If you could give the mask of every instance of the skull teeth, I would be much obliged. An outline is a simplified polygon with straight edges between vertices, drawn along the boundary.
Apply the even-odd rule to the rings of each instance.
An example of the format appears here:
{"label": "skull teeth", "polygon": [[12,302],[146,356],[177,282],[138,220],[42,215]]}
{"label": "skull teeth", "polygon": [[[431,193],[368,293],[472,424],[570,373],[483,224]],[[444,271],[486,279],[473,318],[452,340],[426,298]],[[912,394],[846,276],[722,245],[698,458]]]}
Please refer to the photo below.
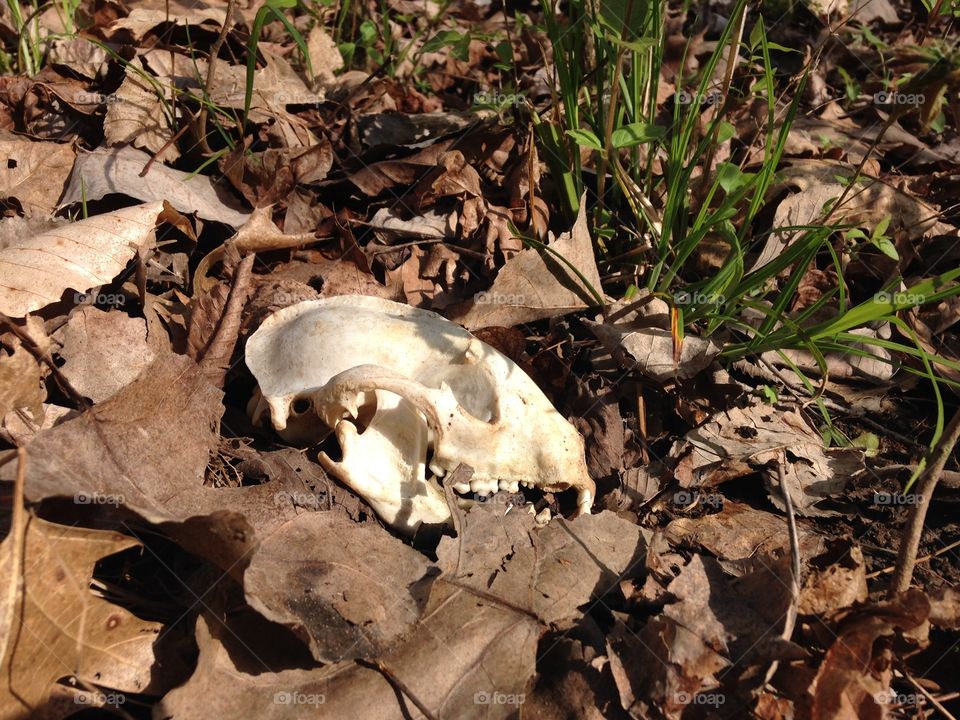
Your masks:
{"label": "skull teeth", "polygon": [[470,480],[470,488],[471,492],[484,496],[491,493],[495,493],[498,488],[498,484],[496,480],[491,480],[487,481],[483,480]]}
{"label": "skull teeth", "polygon": [[516,493],[519,491],[519,483],[515,481],[499,480],[499,489],[505,491]]}
{"label": "skull teeth", "polygon": [[460,482],[452,485],[453,490],[461,494],[465,494],[470,492],[471,488],[469,483],[465,482]]}

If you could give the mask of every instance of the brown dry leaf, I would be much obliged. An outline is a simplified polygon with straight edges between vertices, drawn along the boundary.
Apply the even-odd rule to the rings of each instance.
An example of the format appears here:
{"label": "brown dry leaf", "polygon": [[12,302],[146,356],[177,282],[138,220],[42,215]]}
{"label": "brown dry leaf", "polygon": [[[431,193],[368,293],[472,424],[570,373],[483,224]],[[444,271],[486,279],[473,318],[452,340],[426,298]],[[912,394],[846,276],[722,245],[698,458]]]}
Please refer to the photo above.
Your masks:
{"label": "brown dry leaf", "polygon": [[[850,334],[863,336],[868,342],[852,344],[849,346],[871,355],[865,356],[852,353],[829,352],[824,354],[829,380],[850,381],[859,379],[879,384],[885,383],[892,379],[899,368],[899,362],[891,351],[869,340],[882,342],[891,339],[891,327],[889,323],[884,323],[877,327],[866,327],[849,330]],[[769,351],[761,355],[761,359],[780,368],[782,373],[799,385],[803,382],[793,367],[798,368],[808,375],[822,376],[822,369],[814,357],[808,350],[787,348],[779,352]]]}
{"label": "brown dry leaf", "polygon": [[[829,152],[834,148],[842,149],[844,159],[854,165],[858,164],[871,153],[871,145],[880,154],[907,147],[911,153],[907,165],[926,166],[949,162],[949,158],[938,150],[932,149],[896,122],[884,130],[883,123],[872,123],[865,126],[858,125],[837,102],[827,102],[819,116],[807,116],[797,117],[789,132],[785,153],[786,157],[811,153],[818,155]],[[762,162],[763,149],[755,145],[749,162]]]}
{"label": "brown dry leaf", "polygon": [[[30,501],[81,494],[96,500],[96,505],[120,505],[165,528],[186,550],[207,558],[220,567],[240,577],[249,552],[256,547],[259,534],[267,534],[298,513],[297,509],[277,500],[304,489],[302,483],[307,477],[325,477],[316,465],[301,459],[291,472],[258,485],[216,488],[204,483],[210,453],[217,448],[222,393],[207,382],[195,362],[179,355],[162,355],[146,368],[133,382],[78,417],[38,433],[27,448],[30,453],[24,492]],[[13,472],[7,464],[0,472],[8,480]]]}
{"label": "brown dry leaf", "polygon": [[[83,495],[97,500],[96,504],[123,505],[152,522],[195,520],[172,530],[175,534],[182,531],[181,540],[187,548],[216,560],[240,558],[254,540],[250,527],[227,508],[231,505],[216,489],[202,487],[210,450],[218,444],[216,429],[222,409],[220,392],[203,381],[195,364],[187,358],[173,355],[159,358],[123,389],[78,417],[37,434],[27,447],[30,457],[26,473],[25,494],[32,502],[51,497]],[[216,518],[200,518],[217,514]]]}
{"label": "brown dry leaf", "polygon": [[8,201],[13,198],[18,202],[26,217],[48,217],[56,207],[73,164],[76,153],[70,144],[50,142],[40,142],[0,132],[0,156],[8,159],[0,165],[0,200]]}
{"label": "brown dry leaf", "polygon": [[240,255],[244,255],[282,249],[290,249],[314,243],[317,239],[312,231],[293,234],[284,234],[272,221],[272,207],[266,206],[256,208],[245,223],[239,228],[234,236],[202,258],[195,272],[193,280],[195,295],[210,291],[217,281],[209,276],[209,272],[213,265],[225,259],[228,247]]}
{"label": "brown dry leaf", "polygon": [[[497,720],[515,717],[533,673],[539,625],[529,616],[456,587],[435,582],[418,631],[398,649],[377,659],[437,717],[467,720]],[[239,670],[220,641],[212,635],[209,620],[198,619],[197,638],[200,654],[196,671],[187,683],[167,694],[157,707],[158,714],[171,720],[194,718],[199,706],[210,717],[256,717],[265,720],[297,720],[306,716],[336,720],[348,717],[360,720],[407,720],[415,712],[410,701],[374,668],[348,661],[312,670],[287,670],[271,674],[249,675]]]}
{"label": "brown dry leaf", "polygon": [[[789,550],[789,535],[785,518],[732,501],[724,500],[720,511],[697,518],[678,518],[670,522],[665,529],[666,538],[673,544],[701,548],[720,559],[730,561],[746,560],[756,555],[767,556],[782,555]],[[819,554],[824,548],[824,538],[802,525],[797,528],[801,557],[807,559]]]}
{"label": "brown dry leaf", "polygon": [[344,62],[336,43],[325,30],[322,24],[317,23],[310,31],[307,37],[307,49],[310,59],[314,78],[320,85],[329,85],[335,81],[335,73],[344,66]]}
{"label": "brown dry leaf", "polygon": [[106,49],[101,46],[81,37],[68,38],[55,38],[50,40],[48,60],[51,64],[64,66],[81,76],[91,80],[97,77],[103,64],[109,59]]}
{"label": "brown dry leaf", "polygon": [[918,635],[921,643],[924,639],[927,620],[930,613],[930,603],[921,591],[912,589],[892,600],[855,608],[840,614],[837,620],[836,640],[828,651],[810,688],[812,699],[810,717],[814,720],[860,720],[886,717],[891,700],[890,685],[894,655],[889,641],[895,638],[915,644]]}
{"label": "brown dry leaf", "polygon": [[194,360],[199,362],[215,333],[219,322],[225,308],[230,291],[229,285],[222,283],[217,283],[208,291],[198,293],[191,299],[187,345],[188,355]]}
{"label": "brown dry leaf", "polygon": [[858,544],[847,537],[828,544],[827,550],[821,555],[812,559],[810,575],[806,578],[801,589],[798,611],[802,615],[826,615],[840,609],[865,601],[868,595],[868,591],[863,554]]}
{"label": "brown dry leaf", "polygon": [[722,348],[713,340],[686,334],[680,342],[679,355],[670,328],[670,307],[661,299],[645,294],[638,299],[618,302],[609,308],[606,318],[599,317],[594,321],[584,319],[584,323],[625,368],[634,369],[661,383],[692,378],[710,366]]}
{"label": "brown dry leaf", "polygon": [[452,139],[435,143],[410,156],[399,159],[366,164],[348,176],[348,180],[367,196],[375,197],[395,185],[408,186],[417,181],[424,173],[438,165],[439,159],[452,143]]}
{"label": "brown dry leaf", "polygon": [[796,648],[779,640],[776,628],[771,633],[771,624],[749,605],[750,598],[737,592],[715,560],[695,555],[666,588],[675,601],[667,605],[662,614],[652,619],[636,635],[619,621],[607,640],[611,668],[620,692],[622,705],[636,717],[664,716],[679,719],[691,705],[702,704],[693,697],[703,692],[703,705],[709,705],[708,697],[719,685],[718,672],[734,663],[741,667],[765,663],[780,657],[794,656],[799,652]]}
{"label": "brown dry leaf", "polygon": [[422,215],[413,217],[409,219],[403,219],[388,208],[380,208],[366,225],[375,230],[380,241],[387,245],[392,238],[444,239],[456,237],[456,213],[446,214],[430,211]]}
{"label": "brown dry leaf", "polygon": [[877,20],[884,24],[895,24],[901,22],[896,10],[889,0],[850,0],[850,17],[860,24],[866,26]]}
{"label": "brown dry leaf", "polygon": [[627,438],[619,406],[619,399],[616,393],[607,388],[603,392],[591,393],[584,401],[585,409],[583,414],[578,412],[572,422],[584,437],[585,443],[585,454],[589,475],[595,479],[605,478],[623,470]]}
{"label": "brown dry leaf", "polygon": [[148,344],[146,323],[143,319],[131,317],[120,311],[105,312],[90,305],[73,312],[64,330],[62,347],[58,354],[66,361],[61,371],[78,392],[96,403],[106,400],[135,379],[154,359],[155,355]]}
{"label": "brown dry leaf", "polygon": [[21,411],[12,411],[2,417],[2,426],[13,442],[18,446],[27,444],[37,432],[54,426],[57,422],[77,412],[72,409],[45,402],[42,406],[42,412],[39,418],[31,418]]}
{"label": "brown dry leaf", "polygon": [[[706,647],[722,652],[727,660],[741,666],[766,662],[778,652],[786,649],[777,638],[783,624],[783,615],[767,619],[755,607],[774,602],[776,595],[785,600],[789,593],[786,583],[779,587],[770,587],[767,597],[754,592],[742,595],[715,559],[694,554],[691,560],[669,584],[667,590],[676,600],[665,607],[663,617],[675,621],[677,625],[695,631]],[[785,612],[785,604],[780,611]]]}
{"label": "brown dry leaf", "polygon": [[[475,296],[470,306],[457,312],[450,318],[470,329],[491,326],[510,327],[522,323],[559,316],[595,305],[597,301],[588,287],[570,268],[570,264],[579,271],[596,293],[600,291],[601,283],[594,256],[593,246],[587,226],[586,196],[581,201],[579,216],[571,229],[548,244],[549,250],[525,249],[508,261],[499,271],[490,289]],[[557,255],[561,256],[566,262],[559,260]]]}
{"label": "brown dry leaf", "polygon": [[34,357],[17,341],[11,355],[5,355],[0,350],[0,418],[13,410],[27,409],[35,422],[40,422],[43,417],[43,402],[47,396],[42,382],[41,369]]}
{"label": "brown dry leaf", "polygon": [[80,155],[75,164],[61,202],[61,206],[76,202],[98,200],[110,194],[122,194],[146,202],[167,200],[173,207],[184,213],[195,213],[201,218],[239,227],[249,219],[250,213],[242,208],[240,203],[225,186],[204,175],[193,176],[157,162],[152,165],[146,177],[140,175],[150,161],[151,155],[129,146],[118,148],[100,148]]}
{"label": "brown dry leaf", "polygon": [[524,697],[523,717],[536,718],[564,718],[582,720],[630,720],[630,716],[620,708],[620,701],[608,660],[601,650],[588,643],[563,635],[548,639],[550,647],[538,657],[536,687]]}
{"label": "brown dry leaf", "polygon": [[[33,517],[28,522],[24,543],[23,584],[14,601],[14,627],[2,665],[4,680],[0,689],[0,718],[19,718],[42,707],[58,678],[73,675],[83,682],[127,693],[144,693],[149,688],[154,660],[153,646],[162,624],[140,619],[124,608],[108,602],[90,589],[94,564],[102,558],[139,545],[135,540],[112,532],[58,525]],[[9,553],[11,540],[9,536],[0,547],[0,552]],[[5,588],[16,584],[16,578],[5,577],[2,584]],[[28,464],[35,459],[28,455]],[[12,609],[3,607],[4,614]]]}
{"label": "brown dry leaf", "polygon": [[359,526],[344,516],[330,511],[302,515],[285,524],[264,541],[253,557],[244,577],[245,594],[249,604],[270,620],[287,625],[305,635],[314,657],[325,663],[380,656],[395,647],[416,626],[433,582],[427,574],[430,564],[423,555],[372,524]]}
{"label": "brown dry leaf", "polygon": [[414,191],[418,201],[418,206],[421,212],[435,205],[439,199],[452,196],[464,199],[482,197],[479,172],[468,163],[460,150],[452,150],[442,154],[439,158],[438,166],[429,172],[418,184]]}
{"label": "brown dry leaf", "polygon": [[658,382],[664,383],[677,379],[690,379],[709,367],[722,348],[715,341],[691,335],[686,336],[681,340],[679,360],[676,359],[674,339],[670,331],[656,328],[641,328],[637,329],[598,322],[588,324],[596,336],[613,352],[626,352],[630,358],[623,363],[625,367],[636,370]]}
{"label": "brown dry leaf", "polygon": [[[314,105],[325,102],[324,91],[311,91],[286,59],[270,51],[262,44],[260,48],[266,62],[265,66],[255,71],[251,104],[250,121],[261,122],[277,117],[286,118],[286,105]],[[246,88],[246,66],[219,64],[213,86],[208,89],[212,102],[222,107],[240,109],[244,107]],[[305,143],[310,146],[318,141],[311,135],[313,142]]]}
{"label": "brown dry leaf", "polygon": [[110,282],[120,273],[136,253],[153,245],[158,217],[165,212],[163,202],[154,202],[99,215],[37,234],[18,238],[10,245],[0,250],[0,311],[12,317],[20,317],[60,300],[63,293],[69,289],[83,292]]}
{"label": "brown dry leaf", "polygon": [[489,503],[472,509],[462,517],[462,536],[456,539],[443,538],[437,549],[438,561],[446,577],[459,584],[489,593],[514,607],[522,608],[546,623],[555,623],[580,616],[578,606],[600,597],[617,587],[621,579],[640,569],[646,550],[646,543],[638,526],[609,511],[582,516],[570,522],[559,516],[542,528],[533,531],[533,515],[516,511],[503,514],[503,506]]}
{"label": "brown dry leaf", "polygon": [[771,500],[779,509],[784,507],[778,485],[776,464],[782,450],[786,451],[787,465],[784,469],[787,487],[797,513],[806,516],[831,515],[829,511],[817,507],[817,503],[842,491],[851,477],[864,469],[862,452],[854,449],[825,449],[821,436],[808,425],[799,411],[761,404],[737,408],[716,414],[705,424],[688,432],[684,439],[674,444],[670,455],[679,460],[675,473],[684,488],[712,487],[721,482],[759,470],[763,475]]}
{"label": "brown dry leaf", "polygon": [[[938,221],[939,211],[934,207],[893,187],[874,177],[861,174],[856,186],[846,194],[844,205],[831,215],[831,221],[839,223],[848,223],[873,230],[884,217],[891,216],[889,233],[902,228],[913,241],[932,233],[951,234],[955,229]],[[853,178],[857,168],[844,163],[815,160],[796,160],[778,173],[781,183],[769,191],[774,195],[790,187],[799,190],[785,199],[777,207],[773,223],[774,228],[817,224],[824,216],[824,206],[844,195],[845,187],[840,180]],[[760,254],[751,267],[752,271],[774,261],[799,234],[796,230],[770,233]]]}
{"label": "brown dry leaf", "polygon": [[215,7],[202,3],[190,2],[186,0],[172,0],[168,5],[140,0],[126,17],[114,21],[103,30],[110,36],[123,29],[131,32],[133,41],[138,41],[151,30],[167,21],[180,25],[199,25],[204,23],[222,25],[226,17],[225,7]]}
{"label": "brown dry leaf", "polygon": [[42,217],[25,218],[18,215],[14,215],[0,219],[0,250],[20,242],[23,237],[38,234],[68,225],[70,221],[65,218],[48,216]]}
{"label": "brown dry leaf", "polygon": [[[281,123],[299,127],[301,132],[305,127],[301,121],[287,114],[284,108],[288,105],[313,105],[324,102],[324,93],[311,91],[284,58],[269,51],[269,42],[259,45],[267,64],[254,72],[254,87],[251,100],[250,120],[256,124],[275,120]],[[142,58],[163,84],[174,84],[179,88],[197,90],[205,86],[209,67],[206,59],[177,53],[172,54],[165,48],[154,48],[143,52]],[[213,85],[209,90],[212,101],[222,107],[242,109],[244,104],[246,70],[244,66],[218,63]],[[285,147],[310,146],[319,140],[307,131],[303,136],[313,141],[294,144],[287,143]]]}
{"label": "brown dry leaf", "polygon": [[231,287],[221,314],[216,323],[216,329],[198,355],[200,367],[204,375],[214,387],[223,388],[227,373],[232,366],[232,360],[242,322],[242,314],[253,288],[252,271],[254,262],[256,258],[255,254],[248,254],[235,265]]}
{"label": "brown dry leaf", "polygon": [[158,358],[132,382],[105,401],[76,418],[39,434],[27,448],[32,458],[27,467],[25,490],[27,498],[33,500],[79,493],[112,498],[155,522],[171,519],[180,511],[186,518],[200,510],[189,490],[200,492],[210,450],[217,445],[217,425],[222,409],[220,392],[202,381],[194,363],[184,356],[171,355]]}
{"label": "brown dry leaf", "polygon": [[606,639],[611,670],[620,694],[621,705],[635,718],[658,717],[679,718],[693,696],[703,688],[716,685],[715,674],[728,665],[726,659],[706,645],[693,629],[689,629],[670,619],[657,617],[648,621],[638,633],[633,632],[621,621],[617,621]]}
{"label": "brown dry leaf", "polygon": [[438,310],[454,302],[454,298],[460,299],[452,289],[469,281],[469,272],[463,265],[459,254],[442,243],[432,243],[425,246],[420,245],[409,248],[410,256],[398,269],[387,272],[387,283],[389,287],[400,287],[408,304],[415,307],[422,307]]}
{"label": "brown dry leaf", "polygon": [[226,179],[254,206],[261,207],[281,201],[287,202],[288,198],[296,193],[299,186],[323,181],[332,166],[333,154],[329,140],[313,140],[309,143],[283,142],[291,147],[269,148],[261,152],[252,153],[247,149],[237,148],[222,159],[220,165]]}
{"label": "brown dry leaf", "polygon": [[931,604],[930,621],[935,627],[955,630],[960,629],[960,588],[942,587],[931,593],[929,599]]}
{"label": "brown dry leaf", "polygon": [[176,144],[170,141],[174,134],[162,101],[154,87],[143,78],[145,71],[139,58],[135,58],[127,64],[125,78],[109,103],[103,123],[105,143],[112,146],[130,144],[156,154],[157,161],[175,161],[180,154]]}

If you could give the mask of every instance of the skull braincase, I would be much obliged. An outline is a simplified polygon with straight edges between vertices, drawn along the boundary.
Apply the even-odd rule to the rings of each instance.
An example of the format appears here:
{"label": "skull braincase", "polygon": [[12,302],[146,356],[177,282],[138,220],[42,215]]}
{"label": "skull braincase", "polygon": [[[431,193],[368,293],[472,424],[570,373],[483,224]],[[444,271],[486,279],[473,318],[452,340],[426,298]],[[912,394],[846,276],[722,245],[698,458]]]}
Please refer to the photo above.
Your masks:
{"label": "skull braincase", "polygon": [[535,383],[515,363],[456,324],[436,314],[378,298],[362,296],[341,296],[295,304],[272,314],[247,341],[246,363],[256,378],[276,431],[291,443],[316,442],[333,429],[342,450],[342,461],[319,455],[325,468],[362,496],[387,523],[409,533],[421,523],[449,522],[449,508],[435,476],[442,477],[462,463],[474,469],[470,483],[453,486],[460,492],[490,493],[501,487],[516,490],[519,483],[551,491],[577,489],[579,511],[589,511],[595,487],[586,470],[582,437],[555,409]]}

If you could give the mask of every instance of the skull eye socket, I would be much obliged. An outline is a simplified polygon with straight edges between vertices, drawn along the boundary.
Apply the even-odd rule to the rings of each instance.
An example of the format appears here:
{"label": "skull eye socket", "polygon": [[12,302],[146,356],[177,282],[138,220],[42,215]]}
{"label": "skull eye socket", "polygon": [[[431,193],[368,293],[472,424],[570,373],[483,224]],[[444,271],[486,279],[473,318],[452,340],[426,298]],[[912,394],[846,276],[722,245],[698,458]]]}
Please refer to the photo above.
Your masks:
{"label": "skull eye socket", "polygon": [[305,398],[296,398],[293,402],[291,408],[292,415],[297,416],[303,415],[311,409],[312,405],[312,401],[308,398],[304,397]]}

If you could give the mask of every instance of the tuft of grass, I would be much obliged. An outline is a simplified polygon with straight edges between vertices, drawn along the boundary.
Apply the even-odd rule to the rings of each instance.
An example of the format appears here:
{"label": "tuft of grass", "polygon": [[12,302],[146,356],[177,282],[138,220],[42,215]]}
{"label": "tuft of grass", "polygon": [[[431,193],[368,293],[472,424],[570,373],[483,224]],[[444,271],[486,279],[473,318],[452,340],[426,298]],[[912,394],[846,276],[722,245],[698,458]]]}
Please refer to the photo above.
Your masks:
{"label": "tuft of grass", "polygon": [[[673,303],[682,331],[717,336],[725,342],[721,358],[731,361],[775,351],[795,372],[823,415],[825,438],[848,442],[836,429],[821,398],[823,382],[810,378],[785,355],[786,349],[805,349],[817,362],[821,379],[828,378],[828,352],[883,359],[879,352],[886,349],[912,361],[904,369],[930,380],[938,406],[936,441],[944,423],[940,384],[955,384],[942,371],[960,369],[956,362],[927,351],[900,314],[960,293],[960,270],[947,272],[896,293],[903,279],[895,276],[872,298],[855,305],[845,296],[843,269],[836,247],[838,237],[864,241],[891,257],[897,253],[886,234],[889,218],[867,234],[831,219],[859,177],[859,172],[815,224],[757,232],[757,220],[773,184],[806,84],[806,70],[793,78],[777,78],[771,54],[794,52],[770,42],[761,17],[747,30],[747,2],[739,0],[696,77],[677,77],[671,114],[658,107],[657,97],[666,46],[664,4],[648,0],[570,1],[562,18],[543,2],[544,29],[551,42],[556,89],[551,106],[532,116],[543,159],[549,164],[558,200],[569,220],[575,216],[583,189],[588,188],[600,265],[624,279],[626,295],[639,283]],[[721,145],[736,136],[730,114],[748,101],[763,108],[762,149],[736,146],[726,162],[713,162]],[[960,78],[952,52],[935,50],[921,77],[898,80],[895,88],[921,86],[938,94]],[[820,264],[836,274],[839,287],[793,318],[790,314],[805,269]],[[747,262],[773,232],[791,234],[783,251],[767,265],[747,270]],[[705,242],[719,240],[728,249],[724,261],[707,275],[690,268]],[[887,322],[909,341],[884,340],[853,332]],[[844,76],[848,97],[860,93],[854,78]],[[924,107],[921,122],[930,123],[938,108]],[[823,321],[824,310],[835,307],[833,316]],[[694,298],[694,302],[678,302],[677,297]]]}

